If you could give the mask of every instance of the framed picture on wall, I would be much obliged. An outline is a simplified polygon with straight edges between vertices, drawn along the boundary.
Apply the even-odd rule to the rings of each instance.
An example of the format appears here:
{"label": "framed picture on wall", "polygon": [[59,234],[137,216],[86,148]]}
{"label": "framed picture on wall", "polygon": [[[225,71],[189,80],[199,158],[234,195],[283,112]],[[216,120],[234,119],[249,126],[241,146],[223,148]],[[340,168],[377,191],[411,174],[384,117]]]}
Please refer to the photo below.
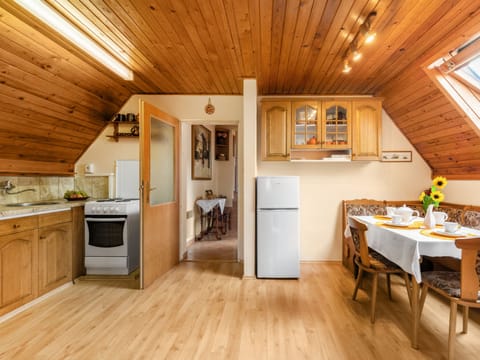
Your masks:
{"label": "framed picture on wall", "polygon": [[412,160],[412,151],[382,151],[382,156],[381,161],[384,162],[411,162]]}
{"label": "framed picture on wall", "polygon": [[201,125],[192,125],[192,152],[191,156],[192,160],[192,180],[211,180],[212,176],[211,151],[211,131]]}

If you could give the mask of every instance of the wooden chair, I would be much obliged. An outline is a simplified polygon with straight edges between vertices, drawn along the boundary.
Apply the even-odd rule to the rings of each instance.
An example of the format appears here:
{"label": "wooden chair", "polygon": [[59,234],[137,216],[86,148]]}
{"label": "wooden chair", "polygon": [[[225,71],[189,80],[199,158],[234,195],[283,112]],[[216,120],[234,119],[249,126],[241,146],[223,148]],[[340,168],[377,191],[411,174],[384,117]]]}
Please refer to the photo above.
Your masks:
{"label": "wooden chair", "polygon": [[378,274],[386,274],[389,299],[392,300],[390,274],[398,274],[404,277],[410,304],[411,302],[411,290],[410,288],[408,274],[399,267],[378,253],[368,247],[368,243],[366,233],[368,229],[366,225],[353,218],[349,217],[348,221],[355,248],[355,262],[358,266],[359,270],[352,299],[355,300],[357,295],[358,290],[365,272],[373,274],[371,298],[371,323],[375,323],[375,312],[378,281]]}
{"label": "wooden chair", "polygon": [[431,289],[450,300],[449,336],[448,337],[448,360],[454,359],[455,347],[456,325],[457,305],[463,305],[463,333],[467,333],[468,329],[469,307],[480,308],[480,241],[480,237],[467,239],[457,239],[454,244],[462,250],[460,272],[448,271],[435,271],[422,273],[422,291],[420,299],[420,316],[424,305],[428,290]]}

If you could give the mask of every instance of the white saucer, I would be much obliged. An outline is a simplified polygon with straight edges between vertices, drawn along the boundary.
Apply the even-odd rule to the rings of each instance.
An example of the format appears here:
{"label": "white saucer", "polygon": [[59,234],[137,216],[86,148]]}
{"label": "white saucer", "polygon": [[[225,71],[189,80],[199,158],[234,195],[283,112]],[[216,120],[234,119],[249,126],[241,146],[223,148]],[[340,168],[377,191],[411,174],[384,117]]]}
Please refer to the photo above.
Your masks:
{"label": "white saucer", "polygon": [[385,224],[389,226],[402,227],[407,227],[412,224],[410,223],[394,223],[391,221],[387,221],[383,224]]}
{"label": "white saucer", "polygon": [[461,231],[458,231],[454,233],[447,232],[443,230],[433,230],[432,233],[442,236],[454,238],[463,237],[467,236],[467,234]]}

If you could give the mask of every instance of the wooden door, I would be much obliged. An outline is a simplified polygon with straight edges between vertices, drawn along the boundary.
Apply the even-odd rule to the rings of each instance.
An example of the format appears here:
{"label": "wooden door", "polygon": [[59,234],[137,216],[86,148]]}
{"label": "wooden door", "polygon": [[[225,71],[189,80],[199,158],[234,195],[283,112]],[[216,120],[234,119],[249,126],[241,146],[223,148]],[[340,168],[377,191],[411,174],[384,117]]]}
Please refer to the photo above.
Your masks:
{"label": "wooden door", "polygon": [[140,175],[141,191],[141,248],[140,271],[140,288],[146,288],[158,278],[177,264],[179,260],[179,209],[178,205],[179,183],[178,175],[179,141],[179,120],[161,111],[152,105],[140,100],[140,163],[141,171]]}

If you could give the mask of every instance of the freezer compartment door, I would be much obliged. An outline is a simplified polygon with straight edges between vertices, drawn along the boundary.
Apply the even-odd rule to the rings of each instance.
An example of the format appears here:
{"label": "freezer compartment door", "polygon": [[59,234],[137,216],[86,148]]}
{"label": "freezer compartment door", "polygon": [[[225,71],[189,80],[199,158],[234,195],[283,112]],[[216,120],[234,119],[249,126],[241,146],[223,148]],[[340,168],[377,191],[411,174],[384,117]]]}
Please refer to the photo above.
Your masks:
{"label": "freezer compartment door", "polygon": [[300,278],[299,250],[299,213],[295,210],[257,210],[257,277],[262,278]]}
{"label": "freezer compartment door", "polygon": [[295,176],[286,176],[284,177],[257,177],[257,209],[299,209],[299,178]]}

